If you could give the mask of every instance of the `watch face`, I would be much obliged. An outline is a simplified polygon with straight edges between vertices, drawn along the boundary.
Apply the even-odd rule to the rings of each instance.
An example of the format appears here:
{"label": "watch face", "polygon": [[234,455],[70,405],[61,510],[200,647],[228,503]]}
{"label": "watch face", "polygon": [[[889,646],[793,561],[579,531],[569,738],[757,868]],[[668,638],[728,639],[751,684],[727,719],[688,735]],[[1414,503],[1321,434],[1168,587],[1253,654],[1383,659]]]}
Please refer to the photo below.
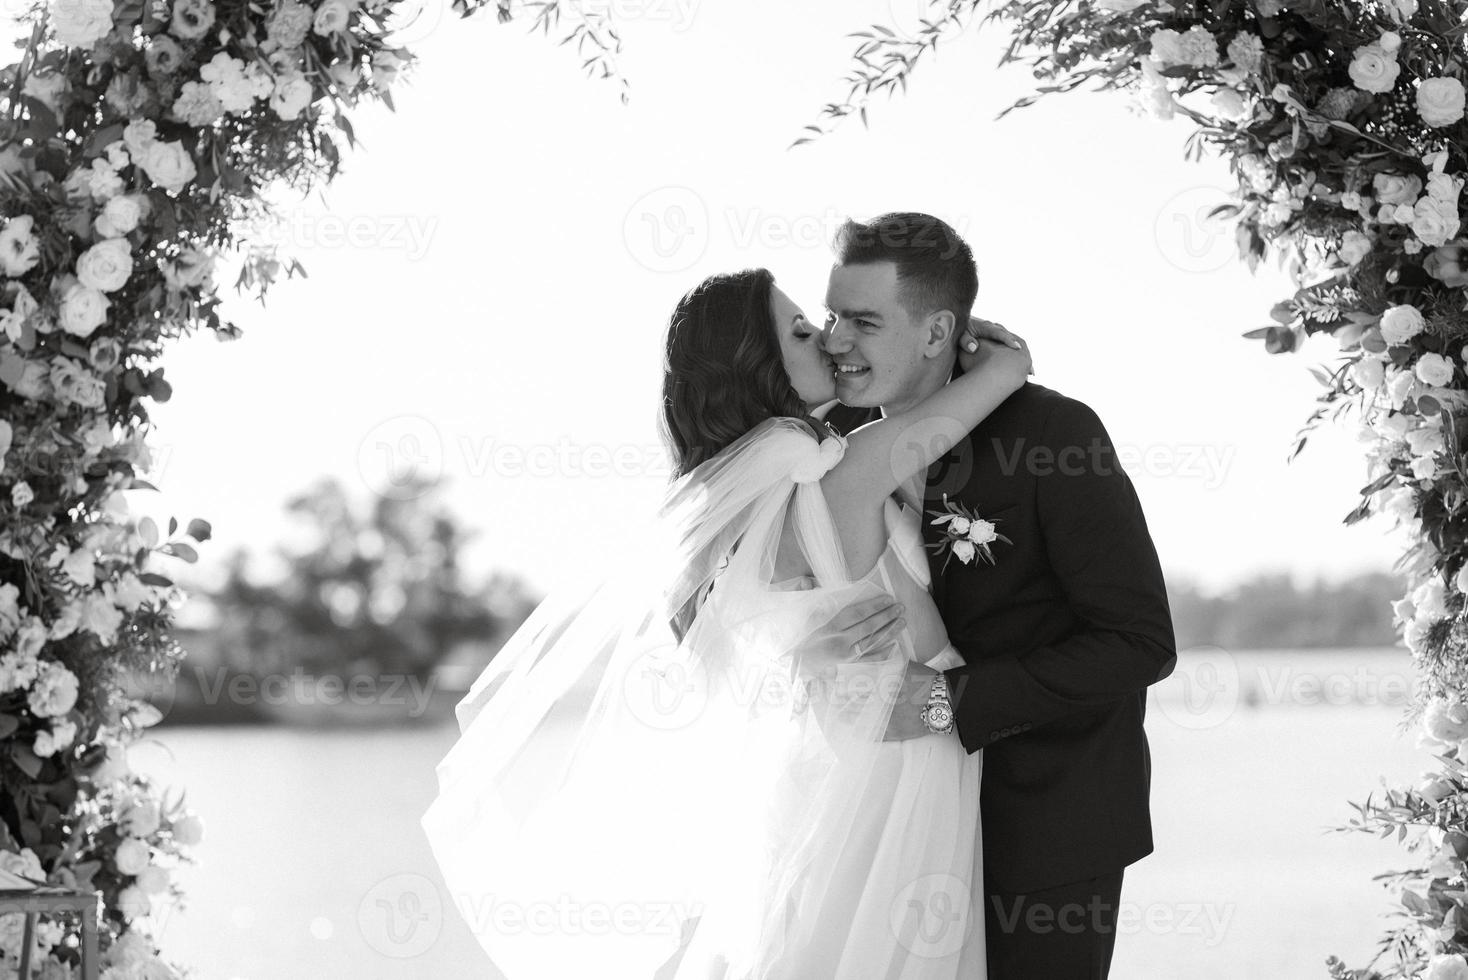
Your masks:
{"label": "watch face", "polygon": [[927,722],[934,728],[945,728],[951,724],[953,717],[950,709],[941,705],[932,705],[927,708]]}

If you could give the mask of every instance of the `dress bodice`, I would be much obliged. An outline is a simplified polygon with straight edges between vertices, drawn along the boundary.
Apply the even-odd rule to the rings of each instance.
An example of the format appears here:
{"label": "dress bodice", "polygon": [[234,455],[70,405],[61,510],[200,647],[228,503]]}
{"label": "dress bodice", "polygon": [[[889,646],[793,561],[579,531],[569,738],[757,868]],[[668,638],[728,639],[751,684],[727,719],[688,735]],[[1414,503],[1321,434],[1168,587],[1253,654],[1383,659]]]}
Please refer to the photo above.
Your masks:
{"label": "dress bodice", "polygon": [[912,643],[911,657],[938,669],[963,665],[962,657],[950,645],[941,617],[929,591],[931,576],[922,536],[919,512],[889,496],[884,503],[884,520],[888,536],[886,546],[873,567],[866,575],[905,605],[906,631]]}

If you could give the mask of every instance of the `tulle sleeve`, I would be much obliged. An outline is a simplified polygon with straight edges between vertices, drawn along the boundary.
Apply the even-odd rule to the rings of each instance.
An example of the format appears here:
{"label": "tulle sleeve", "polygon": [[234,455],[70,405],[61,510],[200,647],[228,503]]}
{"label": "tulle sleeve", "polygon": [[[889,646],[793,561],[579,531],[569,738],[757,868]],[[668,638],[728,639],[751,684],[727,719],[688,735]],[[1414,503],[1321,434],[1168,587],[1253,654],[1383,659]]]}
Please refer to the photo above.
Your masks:
{"label": "tulle sleeve", "polygon": [[[498,969],[512,980],[582,976],[671,980],[774,976],[783,949],[802,942],[802,909],[819,907],[873,769],[909,651],[905,640],[878,656],[859,660],[830,625],[842,608],[880,592],[870,581],[850,581],[818,479],[840,457],[841,445],[794,419],[771,419],[672,486],[639,554],[589,594],[553,596],[509,640],[458,707],[461,737],[438,766],[439,793],[422,821],[453,903]],[[782,537],[806,562],[815,587],[795,591],[772,588]]]}

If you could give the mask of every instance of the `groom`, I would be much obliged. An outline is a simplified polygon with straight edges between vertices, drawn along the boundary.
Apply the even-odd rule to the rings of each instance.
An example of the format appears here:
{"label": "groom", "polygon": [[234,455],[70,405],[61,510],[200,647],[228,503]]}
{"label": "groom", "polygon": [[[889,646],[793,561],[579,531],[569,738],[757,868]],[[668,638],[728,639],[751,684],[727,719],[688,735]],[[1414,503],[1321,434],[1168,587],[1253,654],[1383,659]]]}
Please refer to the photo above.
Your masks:
{"label": "groom", "polygon": [[[1163,576],[1138,499],[1100,420],[1084,403],[1028,382],[929,469],[922,510],[944,511],[944,498],[991,522],[1008,540],[991,542],[992,565],[977,557],[966,563],[930,548],[933,594],[964,665],[940,672],[912,661],[886,738],[957,737],[969,753],[983,749],[981,808],[988,980],[1075,980],[1107,977],[1112,958],[1123,869],[1153,851],[1149,811],[1150,754],[1143,728],[1146,687],[1171,673],[1177,658]],[[826,299],[825,348],[836,362],[839,405],[828,418],[841,432],[916,404],[948,381],[957,367],[957,347],[977,292],[977,272],[970,248],[945,222],[925,214],[899,213],[844,225],[838,234]],[[955,722],[949,733],[932,734],[922,712],[945,688]],[[925,542],[936,545],[944,530],[923,519]]]}

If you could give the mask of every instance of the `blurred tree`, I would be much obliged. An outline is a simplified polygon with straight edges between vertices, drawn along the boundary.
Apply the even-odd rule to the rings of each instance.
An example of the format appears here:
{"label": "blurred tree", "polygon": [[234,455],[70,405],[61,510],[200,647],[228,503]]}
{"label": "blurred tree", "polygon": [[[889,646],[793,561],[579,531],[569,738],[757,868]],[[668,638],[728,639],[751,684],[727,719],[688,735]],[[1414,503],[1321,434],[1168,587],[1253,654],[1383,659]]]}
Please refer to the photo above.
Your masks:
{"label": "blurred tree", "polygon": [[474,587],[465,582],[459,559],[462,547],[478,532],[463,530],[453,516],[435,503],[438,486],[420,482],[400,499],[378,496],[363,516],[336,480],[325,478],[288,502],[287,509],[302,533],[297,543],[274,547],[287,572],[280,580],[260,585],[247,574],[248,554],[238,549],[228,558],[225,582],[209,596],[219,611],[218,633],[222,666],[231,671],[259,675],[292,672],[296,667],[313,674],[426,676],[462,640],[497,645],[528,615],[535,602],[517,577],[496,573]]}
{"label": "blurred tree", "polygon": [[1318,581],[1300,588],[1288,573],[1266,573],[1244,581],[1219,594],[1208,595],[1195,584],[1183,579],[1169,581],[1169,596],[1179,648],[1207,644],[1233,649],[1282,649],[1361,646],[1390,647],[1397,642],[1391,603],[1405,591],[1401,576],[1372,572],[1334,583]]}

